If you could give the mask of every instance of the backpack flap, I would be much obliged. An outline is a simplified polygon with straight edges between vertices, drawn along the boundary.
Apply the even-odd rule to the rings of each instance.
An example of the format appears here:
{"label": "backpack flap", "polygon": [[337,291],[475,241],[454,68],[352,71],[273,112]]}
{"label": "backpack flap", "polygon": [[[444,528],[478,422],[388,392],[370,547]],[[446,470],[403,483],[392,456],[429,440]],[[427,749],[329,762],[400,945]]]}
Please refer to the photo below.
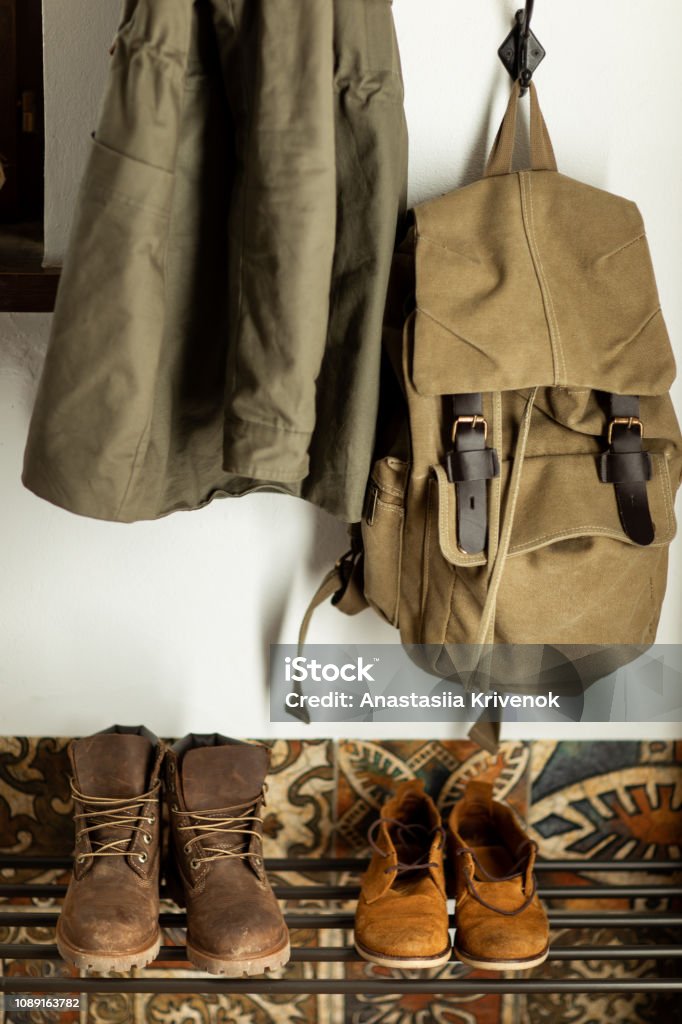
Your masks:
{"label": "backpack flap", "polygon": [[429,396],[466,392],[494,392],[542,386],[582,387],[621,394],[658,395],[668,392],[675,376],[675,363],[661,308],[641,216],[634,204],[552,172],[522,172],[517,175],[488,178],[419,207],[416,212],[416,297],[415,344],[410,378],[418,394]]}
{"label": "backpack flap", "polygon": [[[608,537],[633,546],[637,544],[624,533],[616,503],[609,488],[594,486],[599,482],[594,455],[592,454],[526,457],[523,470],[513,532],[508,557],[537,550],[558,542],[583,537]],[[465,554],[459,546],[456,514],[457,492],[442,466],[435,466],[434,473],[437,489],[437,528],[441,555],[452,565],[462,567],[486,564],[486,552],[473,556]],[[652,475],[647,490],[652,519],[655,525],[655,537],[651,546],[667,546],[675,536],[676,528],[673,505],[674,496],[670,473],[669,461],[663,453],[651,455]],[[505,461],[502,466],[502,490],[506,490],[511,464]],[[551,500],[538,500],[541,495],[551,496]]]}

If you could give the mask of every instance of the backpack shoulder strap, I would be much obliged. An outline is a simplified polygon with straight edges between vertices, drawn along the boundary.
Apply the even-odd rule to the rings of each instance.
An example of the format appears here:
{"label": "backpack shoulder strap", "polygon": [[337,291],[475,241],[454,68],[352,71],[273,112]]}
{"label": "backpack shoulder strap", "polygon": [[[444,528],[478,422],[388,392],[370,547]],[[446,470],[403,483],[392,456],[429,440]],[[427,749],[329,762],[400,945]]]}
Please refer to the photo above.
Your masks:
{"label": "backpack shoulder strap", "polygon": [[305,613],[300,627],[298,643],[299,651],[304,647],[309,627],[314,613],[317,608],[331,598],[332,604],[345,614],[350,615],[358,614],[369,606],[364,594],[364,554],[359,536],[353,535],[353,546],[337,562],[324,578],[312,598]]}

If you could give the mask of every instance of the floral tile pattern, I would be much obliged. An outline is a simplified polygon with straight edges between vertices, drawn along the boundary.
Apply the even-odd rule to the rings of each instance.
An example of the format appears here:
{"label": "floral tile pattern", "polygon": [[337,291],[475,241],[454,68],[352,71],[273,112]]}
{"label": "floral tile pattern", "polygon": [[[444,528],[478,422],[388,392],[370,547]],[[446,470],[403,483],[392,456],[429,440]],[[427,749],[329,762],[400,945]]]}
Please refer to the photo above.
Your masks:
{"label": "floral tile pattern", "polygon": [[379,743],[349,740],[339,743],[337,756],[339,772],[337,806],[336,850],[338,855],[364,853],[367,848],[366,833],[389,794],[400,781],[417,778],[422,779],[427,790],[436,800],[442,815],[446,817],[454,804],[463,794],[466,784],[470,779],[487,780],[494,784],[496,798],[505,800],[525,818],[528,807],[530,745],[521,743],[502,743],[498,754],[492,757],[471,741],[390,741]]}
{"label": "floral tile pattern", "polygon": [[[682,858],[682,744],[655,742],[503,743],[497,756],[490,756],[468,741],[274,741],[265,823],[265,852],[268,857],[362,856],[367,852],[366,831],[390,791],[401,779],[422,778],[445,817],[471,778],[491,780],[497,798],[507,801],[526,821],[544,857],[569,861],[590,858],[637,860]],[[11,1024],[187,1024],[491,1024],[651,1024],[676,1019],[680,996],[641,992],[620,994],[437,997],[431,996],[335,996],[103,994],[92,996],[80,1015],[11,1015]],[[65,739],[0,737],[0,852],[69,856],[73,836]],[[627,961],[549,961],[532,976],[560,980],[569,977],[643,979],[674,975],[671,961]],[[606,928],[580,932],[564,929],[553,936],[562,946],[575,943],[640,945],[652,941],[679,942],[679,936],[661,929],[648,935],[639,930]],[[542,885],[661,882],[661,876],[644,871],[633,874],[571,871],[541,875]],[[387,977],[387,971],[364,964],[298,964],[287,969],[288,978]],[[0,974],[26,978],[76,974],[62,962],[10,960],[0,964]],[[53,928],[0,927],[0,942],[54,943]],[[337,930],[292,932],[293,946],[344,945],[352,935]],[[68,873],[37,868],[27,871],[0,869],[0,881],[67,882]],[[575,910],[628,909],[627,899],[594,900],[585,893],[552,906]],[[334,876],[300,871],[277,873],[272,880],[279,886],[335,881]],[[167,961],[148,970],[161,977],[197,978],[184,962]],[[305,913],[321,908],[320,901],[284,901],[288,912]],[[451,964],[433,973],[437,977],[474,977],[462,965]],[[679,908],[670,898],[635,905],[655,913]],[[47,897],[33,900],[34,910],[58,910],[60,901]],[[165,944],[183,945],[184,931],[170,928]]]}
{"label": "floral tile pattern", "polygon": [[[532,796],[529,817],[531,833],[548,859],[679,860],[682,847],[682,744],[659,742],[538,742],[532,745]],[[632,996],[597,994],[570,996],[549,995],[521,997],[524,1019],[531,1024],[543,1024],[562,1019],[570,1011],[572,1024],[600,1024],[613,1021],[638,1022],[674,1019],[674,1008],[679,1009],[679,994],[638,993]],[[658,977],[667,970],[665,962],[641,961],[550,962],[537,973],[549,978]],[[543,872],[544,885],[573,885],[587,889],[594,884],[655,884],[662,881],[660,874],[645,872]],[[640,930],[604,929],[598,932],[564,931],[554,936],[563,946],[586,941],[599,945],[618,943],[642,945],[663,939],[661,933],[646,935]],[[629,902],[626,898],[601,900],[587,897],[552,902],[554,906],[579,911],[627,911],[631,906],[654,913],[670,911],[676,906],[668,899]]]}
{"label": "floral tile pattern", "polygon": [[280,741],[273,742],[264,821],[264,852],[266,857],[312,857],[329,855],[333,825],[335,779],[334,774],[334,748],[330,741]]}
{"label": "floral tile pattern", "polygon": [[19,854],[30,849],[32,855],[68,856],[71,852],[73,839],[72,810],[68,780],[69,770],[67,754],[68,740],[50,738],[0,737],[0,848],[3,852]]}

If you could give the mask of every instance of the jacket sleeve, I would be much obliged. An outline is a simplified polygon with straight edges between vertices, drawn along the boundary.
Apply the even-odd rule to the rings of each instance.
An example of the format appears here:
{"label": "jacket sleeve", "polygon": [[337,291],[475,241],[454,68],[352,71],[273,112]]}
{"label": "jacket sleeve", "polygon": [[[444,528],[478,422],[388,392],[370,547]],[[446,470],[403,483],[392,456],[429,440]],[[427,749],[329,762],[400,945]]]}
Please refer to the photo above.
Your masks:
{"label": "jacket sleeve", "polygon": [[308,473],[308,450],[315,423],[316,383],[325,350],[336,223],[336,186],[333,91],[334,81],[333,8],[327,0],[260,0],[236,6],[243,20],[237,33],[238,43],[231,50],[227,32],[219,36],[226,87],[234,119],[237,144],[237,180],[234,187],[230,229],[230,334],[226,384],[224,468],[231,473],[280,482],[302,480]]}

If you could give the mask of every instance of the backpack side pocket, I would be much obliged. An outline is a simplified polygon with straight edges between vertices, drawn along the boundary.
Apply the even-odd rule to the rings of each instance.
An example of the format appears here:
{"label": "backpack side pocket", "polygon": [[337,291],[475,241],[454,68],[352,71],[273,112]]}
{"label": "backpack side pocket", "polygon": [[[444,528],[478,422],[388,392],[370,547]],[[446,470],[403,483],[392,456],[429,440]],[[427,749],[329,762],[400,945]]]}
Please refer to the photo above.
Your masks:
{"label": "backpack side pocket", "polygon": [[375,462],[368,489],[362,525],[362,535],[364,551],[364,584],[366,600],[377,612],[393,626],[398,626],[398,619],[405,511],[405,495],[408,473],[408,464],[391,456]]}

